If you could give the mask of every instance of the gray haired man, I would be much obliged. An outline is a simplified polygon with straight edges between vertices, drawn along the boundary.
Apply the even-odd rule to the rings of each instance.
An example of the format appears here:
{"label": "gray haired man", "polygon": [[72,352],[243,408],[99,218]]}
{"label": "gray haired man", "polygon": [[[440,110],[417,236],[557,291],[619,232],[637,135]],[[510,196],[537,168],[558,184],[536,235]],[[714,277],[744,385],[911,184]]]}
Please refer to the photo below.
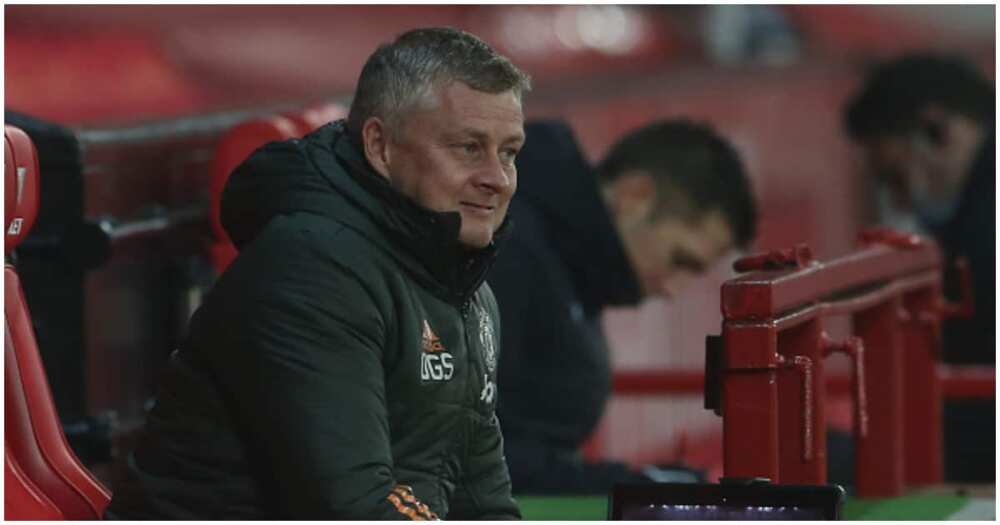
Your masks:
{"label": "gray haired man", "polygon": [[456,29],[416,29],[377,49],[363,68],[348,121],[333,122],[299,140],[272,143],[258,150],[231,174],[222,199],[222,222],[240,252],[193,317],[188,335],[170,360],[139,446],[124,462],[107,517],[134,519],[515,519],[521,516],[513,499],[495,407],[499,322],[496,301],[483,279],[506,232],[506,211],[517,182],[514,160],[524,142],[521,94],[530,87],[527,76],[475,36]]}

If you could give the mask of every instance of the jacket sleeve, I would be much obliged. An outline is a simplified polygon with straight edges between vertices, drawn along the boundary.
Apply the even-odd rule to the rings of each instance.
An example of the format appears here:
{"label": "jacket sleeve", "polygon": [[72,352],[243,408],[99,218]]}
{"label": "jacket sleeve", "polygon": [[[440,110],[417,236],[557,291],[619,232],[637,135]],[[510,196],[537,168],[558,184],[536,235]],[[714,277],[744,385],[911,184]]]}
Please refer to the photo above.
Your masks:
{"label": "jacket sleeve", "polygon": [[405,486],[398,486],[394,479],[382,362],[387,327],[373,300],[354,273],[303,239],[309,232],[297,232],[280,244],[248,247],[254,253],[236,262],[218,291],[229,303],[231,326],[221,328],[229,334],[211,354],[222,358],[213,365],[248,447],[249,464],[271,500],[265,503],[282,517],[301,519],[414,519],[432,514]]}

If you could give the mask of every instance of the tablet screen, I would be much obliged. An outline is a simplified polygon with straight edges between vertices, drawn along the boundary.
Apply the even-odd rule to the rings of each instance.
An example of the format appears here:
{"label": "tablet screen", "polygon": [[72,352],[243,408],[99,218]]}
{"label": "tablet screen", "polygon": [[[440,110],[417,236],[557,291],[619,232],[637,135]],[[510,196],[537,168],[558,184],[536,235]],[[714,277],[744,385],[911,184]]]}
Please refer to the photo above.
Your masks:
{"label": "tablet screen", "polygon": [[609,519],[620,520],[829,520],[839,519],[843,498],[843,489],[836,485],[773,485],[769,484],[731,485],[663,483],[659,484],[619,485],[613,490],[609,507]]}

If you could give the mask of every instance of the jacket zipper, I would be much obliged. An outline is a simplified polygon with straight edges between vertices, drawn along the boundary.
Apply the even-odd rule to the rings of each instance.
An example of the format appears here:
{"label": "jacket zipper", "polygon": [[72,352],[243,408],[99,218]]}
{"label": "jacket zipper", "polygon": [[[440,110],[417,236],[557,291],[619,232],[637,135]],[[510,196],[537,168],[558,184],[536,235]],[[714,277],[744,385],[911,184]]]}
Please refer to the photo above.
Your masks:
{"label": "jacket zipper", "polygon": [[466,299],[460,307],[460,311],[463,322],[463,334],[465,341],[469,361],[469,365],[467,374],[471,377],[475,378],[476,366],[478,362],[476,348],[473,340],[471,336],[471,330],[469,321],[471,309],[471,299]]}
{"label": "jacket zipper", "polygon": [[[466,353],[468,360],[468,365],[466,373],[467,388],[465,394],[467,400],[472,400],[469,409],[475,412],[478,401],[478,392],[479,388],[477,378],[476,356],[477,350],[471,337],[469,321],[472,300],[467,298],[460,307],[464,338],[466,346]],[[473,420],[471,416],[466,416],[464,438],[461,449],[464,453],[461,462],[464,476],[464,470],[469,460],[469,448],[472,442]]]}

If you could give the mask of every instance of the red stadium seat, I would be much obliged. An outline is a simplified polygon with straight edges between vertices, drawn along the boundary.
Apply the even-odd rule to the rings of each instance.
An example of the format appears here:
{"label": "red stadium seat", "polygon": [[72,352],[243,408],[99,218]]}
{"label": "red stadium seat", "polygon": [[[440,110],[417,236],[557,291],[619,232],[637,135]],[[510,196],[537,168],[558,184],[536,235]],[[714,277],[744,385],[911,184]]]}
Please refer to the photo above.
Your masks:
{"label": "red stadium seat", "polygon": [[221,224],[220,211],[222,191],[231,172],[256,149],[271,141],[285,140],[300,137],[329,122],[346,116],[347,110],[338,104],[328,103],[282,114],[248,121],[234,127],[222,137],[216,148],[215,157],[212,168],[210,192],[211,197],[210,216],[213,238],[209,250],[209,257],[213,267],[219,275],[224,271],[236,256],[237,251],[230,241]]}
{"label": "red stadium seat", "polygon": [[64,516],[51,500],[46,497],[26,476],[20,466],[11,455],[9,447],[5,447],[4,506],[4,518],[8,520],[63,520]]}
{"label": "red stadium seat", "polygon": [[34,222],[37,213],[39,196],[38,185],[38,162],[35,147],[26,133],[14,126],[5,126],[5,253],[9,252],[24,239]]}
{"label": "red stadium seat", "polygon": [[[16,190],[17,184],[17,177],[5,177],[5,204],[4,208],[5,212],[5,225],[10,224],[13,219],[13,214],[17,201],[17,194]],[[12,149],[8,140],[5,139],[5,149],[4,156],[5,162],[4,169],[6,173],[15,171]],[[7,250],[5,242],[5,251]]]}
{"label": "red stadium seat", "polygon": [[[11,264],[4,265],[5,320],[5,449],[14,462],[8,464],[9,475],[23,474],[27,487],[34,486],[68,519],[99,519],[110,499],[110,493],[82,465],[69,446],[61,427],[38,350],[27,306],[16,270]],[[26,235],[38,212],[38,156],[29,137],[17,128],[5,126],[6,155],[5,164],[5,188],[13,190],[14,199],[4,199],[8,207],[5,213],[5,254],[16,248]],[[15,512],[10,493],[5,498],[5,511],[9,517]]]}
{"label": "red stadium seat", "polygon": [[332,121],[347,117],[347,109],[339,104],[331,103],[325,103],[298,111],[287,113],[283,115],[293,121],[298,127],[302,135],[310,132]]}
{"label": "red stadium seat", "polygon": [[300,136],[299,127],[292,121],[282,116],[275,116],[245,122],[234,127],[222,137],[215,149],[215,157],[212,165],[210,191],[210,220],[213,237],[209,250],[211,262],[217,273],[221,274],[236,256],[236,250],[222,227],[220,213],[222,191],[231,172],[255,150],[268,142],[286,140]]}

